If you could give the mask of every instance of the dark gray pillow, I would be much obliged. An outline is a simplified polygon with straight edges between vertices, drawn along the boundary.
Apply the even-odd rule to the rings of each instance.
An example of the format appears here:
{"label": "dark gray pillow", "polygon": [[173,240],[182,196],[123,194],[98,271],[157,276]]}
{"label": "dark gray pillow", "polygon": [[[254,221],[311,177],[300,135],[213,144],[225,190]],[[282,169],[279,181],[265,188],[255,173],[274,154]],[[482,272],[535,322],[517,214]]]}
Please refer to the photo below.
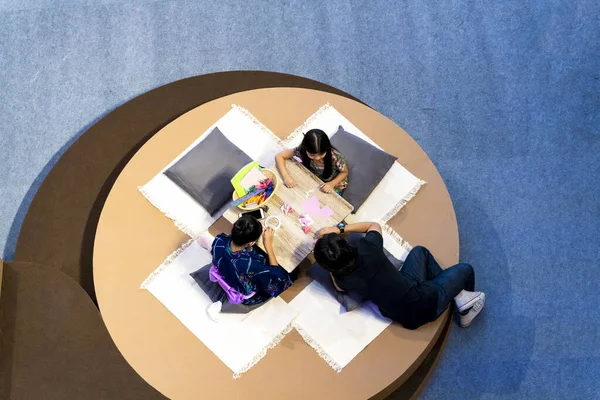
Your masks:
{"label": "dark gray pillow", "polygon": [[357,293],[351,292],[341,292],[336,289],[333,283],[329,272],[322,267],[316,262],[307,272],[308,276],[309,276],[318,282],[343,306],[346,311],[352,311],[360,307],[365,300],[362,296]]}
{"label": "dark gray pillow", "polygon": [[252,161],[250,157],[227,139],[218,128],[214,128],[212,132],[207,137],[173,165],[164,171],[165,175],[191,196],[195,200],[212,216],[231,199],[233,189],[230,181],[239,170]]}
{"label": "dark gray pillow", "polygon": [[221,313],[226,313],[245,314],[265,304],[266,302],[252,305],[238,304],[233,304],[229,302],[228,297],[225,292],[218,283],[211,281],[209,277],[209,271],[213,263],[211,263],[189,274],[207,295],[213,303],[219,301],[222,303]]}
{"label": "dark gray pillow", "polygon": [[342,197],[355,207],[353,213],[356,213],[360,207],[390,169],[397,158],[375,147],[356,136],[345,131],[341,125],[338,130],[332,137],[331,142],[333,146],[342,153],[347,163],[349,171],[349,185],[344,191]]}
{"label": "dark gray pillow", "polygon": [[194,272],[190,273],[190,275],[196,282],[200,287],[208,296],[213,303],[219,301],[223,304],[228,300],[228,298],[225,292],[218,283],[211,281],[209,277],[209,271],[212,265],[212,263],[205,266]]}
{"label": "dark gray pillow", "polygon": [[383,248],[384,253],[388,259],[393,265],[396,269],[396,270],[400,271],[402,269],[404,262],[399,260],[392,255],[384,248],[384,250]]}

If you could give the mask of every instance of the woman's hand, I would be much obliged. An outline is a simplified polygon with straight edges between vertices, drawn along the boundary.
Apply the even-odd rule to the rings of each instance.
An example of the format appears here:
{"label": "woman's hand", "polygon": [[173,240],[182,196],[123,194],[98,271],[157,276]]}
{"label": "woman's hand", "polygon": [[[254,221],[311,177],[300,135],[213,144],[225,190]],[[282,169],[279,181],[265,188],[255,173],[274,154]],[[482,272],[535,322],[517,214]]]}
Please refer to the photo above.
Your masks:
{"label": "woman's hand", "polygon": [[335,185],[331,182],[326,182],[328,183],[324,183],[320,186],[320,190],[325,193],[332,193],[334,189]]}
{"label": "woman's hand", "polygon": [[320,229],[317,233],[317,238],[320,238],[328,234],[333,233],[340,234],[340,232],[339,228],[335,227],[327,227]]}
{"label": "woman's hand", "polygon": [[283,178],[284,179],[284,183],[286,187],[291,188],[295,187],[297,184],[295,180],[288,175]]}
{"label": "woman's hand", "polygon": [[274,230],[271,228],[269,227],[265,229],[263,233],[263,243],[266,249],[267,248],[271,248],[272,246],[272,242],[274,234]]}

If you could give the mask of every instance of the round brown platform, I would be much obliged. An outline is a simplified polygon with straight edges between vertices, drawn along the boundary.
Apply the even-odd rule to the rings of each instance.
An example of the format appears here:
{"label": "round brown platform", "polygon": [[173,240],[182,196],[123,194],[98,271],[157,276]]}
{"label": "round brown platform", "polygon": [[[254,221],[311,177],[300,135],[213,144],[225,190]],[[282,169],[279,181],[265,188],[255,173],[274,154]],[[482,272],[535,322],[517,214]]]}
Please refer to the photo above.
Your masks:
{"label": "round brown platform", "polygon": [[100,211],[114,181],[125,164],[146,141],[167,124],[184,113],[206,102],[234,93],[251,89],[277,87],[303,87],[334,93],[353,98],[340,90],[313,80],[288,74],[258,71],[233,71],[198,76],[174,82],[147,92],[125,103],[102,118],[81,136],[61,157],[40,186],[28,210],[21,227],[14,257],[15,260],[41,263],[61,270],[81,285],[91,297],[95,299],[92,274],[92,262],[93,242]]}
{"label": "round brown platform", "polygon": [[9,262],[4,264],[2,292],[0,299],[0,399],[24,399],[101,400],[107,399],[156,400],[165,398],[152,388],[132,370],[114,345],[103,323],[100,313],[87,294],[77,283],[60,271],[43,265],[20,262]]}
{"label": "round brown platform", "polygon": [[[385,397],[401,385],[399,396],[410,397],[416,393],[433,365],[447,335],[448,312],[436,321],[415,331],[408,331],[396,324],[391,325],[340,373],[336,373],[293,331],[262,360],[239,380],[232,381],[230,371],[192,334],[149,293],[139,289],[139,285],[165,258],[188,238],[138,193],[137,187],[147,182],[202,132],[229,110],[232,103],[245,107],[280,137],[285,137],[320,106],[328,101],[387,151],[397,156],[404,166],[428,183],[418,194],[390,223],[409,243],[426,245],[444,267],[458,262],[458,233],[451,201],[441,178],[424,152],[403,130],[374,110],[348,98],[313,90],[280,88],[248,91],[225,97],[203,105],[189,112],[185,118],[193,121],[194,129],[183,129],[175,122],[163,129],[144,145],[122,171],[110,192],[99,220],[94,249],[94,278],[99,305],[106,325],[117,346],[127,360],[146,381],[170,398],[264,398],[264,381],[270,381],[268,396],[278,398],[356,398]],[[288,302],[308,283],[305,277],[281,296]]]}

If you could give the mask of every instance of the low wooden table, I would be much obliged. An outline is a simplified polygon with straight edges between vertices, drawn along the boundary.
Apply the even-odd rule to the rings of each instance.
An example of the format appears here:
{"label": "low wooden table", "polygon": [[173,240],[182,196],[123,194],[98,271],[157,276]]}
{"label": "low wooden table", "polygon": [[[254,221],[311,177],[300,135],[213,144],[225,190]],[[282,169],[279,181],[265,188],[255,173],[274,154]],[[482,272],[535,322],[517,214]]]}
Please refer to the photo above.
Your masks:
{"label": "low wooden table", "polygon": [[[139,193],[137,187],[144,184],[230,109],[232,102],[246,108],[280,138],[284,138],[322,105],[329,102],[384,150],[398,157],[399,162],[419,178],[429,183],[388,223],[410,243],[427,246],[442,266],[447,267],[458,262],[458,230],[451,201],[442,179],[428,157],[413,139],[389,119],[361,103],[329,93],[303,89],[275,88],[238,93],[204,104],[179,117],[156,134],[138,151],[119,175],[106,201],[99,221],[94,244],[94,282],[100,311],[113,340],[127,361],[147,382],[171,399],[254,399],[266,397],[292,399],[354,399],[381,398],[389,394],[417,372],[440,338],[445,336],[449,313],[444,313],[438,320],[413,331],[407,330],[394,323],[387,328],[338,374],[293,330],[255,366],[237,380],[233,380],[231,371],[193,334],[147,291],[140,289],[141,282],[162,263],[165,258],[189,239]],[[289,303],[311,280],[302,275],[281,297]],[[223,218],[210,230],[214,234],[229,230],[231,224]]]}
{"label": "low wooden table", "polygon": [[[335,225],[344,220],[353,211],[353,206],[336,193],[327,194],[320,191],[319,187],[323,182],[305,168],[290,160],[286,160],[286,167],[290,175],[295,179],[297,186],[293,188],[288,188],[283,184],[283,180],[279,172],[273,169],[280,184],[276,192],[267,203],[269,209],[265,216],[275,216],[281,221],[281,227],[274,233],[273,247],[280,265],[289,272],[293,271],[306,257],[313,249],[317,231],[322,228]],[[314,224],[310,226],[312,232],[306,235],[300,226],[299,215],[304,213],[301,203],[309,197],[316,197],[322,207],[329,206],[333,211],[333,215],[326,219],[311,214]],[[244,211],[237,207],[232,207],[225,212],[224,217],[233,224],[238,218],[239,214]],[[294,211],[286,216],[281,209],[283,203],[288,203]],[[264,250],[261,237],[257,244]]]}

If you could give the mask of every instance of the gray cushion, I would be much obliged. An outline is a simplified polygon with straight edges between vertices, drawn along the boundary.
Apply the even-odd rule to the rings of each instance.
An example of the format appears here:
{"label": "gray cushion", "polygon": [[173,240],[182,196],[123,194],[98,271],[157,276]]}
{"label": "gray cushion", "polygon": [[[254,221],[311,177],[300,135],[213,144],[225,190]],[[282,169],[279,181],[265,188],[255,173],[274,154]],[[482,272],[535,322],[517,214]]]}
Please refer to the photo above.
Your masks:
{"label": "gray cushion", "polygon": [[250,157],[227,139],[217,127],[207,137],[163,173],[186,192],[204,208],[212,216],[230,200],[233,190],[230,180],[243,167],[252,161]]}
{"label": "gray cushion", "polygon": [[341,125],[338,130],[331,138],[331,142],[334,147],[341,152],[347,163],[349,171],[349,186],[343,191],[343,196],[348,202],[354,206],[354,214],[356,212],[390,169],[397,158],[375,147],[356,136],[345,131]]}
{"label": "gray cushion", "polygon": [[309,276],[318,282],[343,306],[346,311],[352,311],[360,307],[365,300],[362,296],[357,293],[351,292],[341,292],[336,289],[333,283],[329,272],[323,268],[316,262],[307,272],[308,276]]}
{"label": "gray cushion", "polygon": [[404,262],[399,260],[392,255],[384,248],[384,250],[383,248],[384,253],[388,259],[399,272],[402,269]]}
{"label": "gray cushion", "polygon": [[213,303],[219,301],[223,303],[228,299],[226,294],[219,284],[210,280],[209,275],[209,271],[212,265],[212,263],[203,267],[196,271],[189,274],[196,282],[200,287],[208,296]]}
{"label": "gray cushion", "polygon": [[226,313],[245,314],[265,304],[265,302],[258,304],[251,305],[239,304],[234,304],[230,303],[226,294],[219,284],[210,280],[209,275],[209,271],[213,263],[211,263],[189,274],[207,295],[213,303],[219,301],[222,303],[221,313]]}
{"label": "gray cushion", "polygon": [[222,304],[221,312],[223,313],[244,314],[256,309],[265,304],[268,300],[262,303],[250,305],[240,304],[233,304],[227,301]]}

